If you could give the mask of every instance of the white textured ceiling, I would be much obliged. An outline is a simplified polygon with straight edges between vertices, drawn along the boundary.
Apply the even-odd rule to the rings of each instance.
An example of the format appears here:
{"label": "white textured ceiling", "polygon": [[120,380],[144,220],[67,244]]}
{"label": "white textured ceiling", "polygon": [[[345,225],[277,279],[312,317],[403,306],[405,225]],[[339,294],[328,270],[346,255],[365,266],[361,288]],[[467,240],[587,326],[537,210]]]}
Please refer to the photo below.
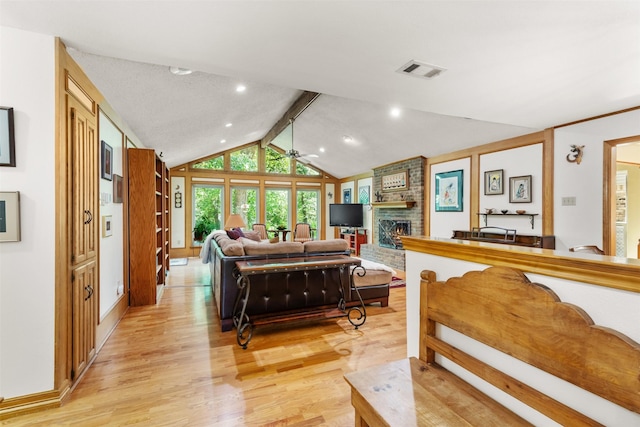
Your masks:
{"label": "white textured ceiling", "polygon": [[[304,89],[324,94],[295,121],[295,148],[304,153],[319,153],[311,162],[339,178],[363,172],[379,165],[417,155],[428,157],[535,131],[551,126],[640,105],[640,1],[370,1],[16,1],[0,0],[0,24],[61,37],[88,75],[146,145],[162,152],[170,166],[261,138]],[[401,75],[395,70],[412,59],[444,67],[448,70],[431,81]],[[199,71],[179,79],[165,71],[170,64]],[[401,117],[392,120],[387,113],[392,105],[403,109]],[[247,91],[240,96],[233,91],[237,82],[246,83]],[[347,145],[342,142],[342,135],[353,135],[354,143]]]}

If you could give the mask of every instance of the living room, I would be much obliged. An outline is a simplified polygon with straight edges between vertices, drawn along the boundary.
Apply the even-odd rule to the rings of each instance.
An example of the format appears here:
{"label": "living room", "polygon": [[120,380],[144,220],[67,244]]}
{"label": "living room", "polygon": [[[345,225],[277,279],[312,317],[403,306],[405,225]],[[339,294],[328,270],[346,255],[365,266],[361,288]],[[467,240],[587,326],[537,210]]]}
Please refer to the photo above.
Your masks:
{"label": "living room", "polygon": [[[67,269],[65,258],[58,253],[61,238],[60,229],[65,227],[66,219],[42,214],[62,207],[65,201],[56,182],[58,175],[56,168],[67,160],[56,151],[57,143],[53,131],[58,125],[55,109],[57,84],[50,78],[57,72],[54,37],[2,26],[2,105],[14,106],[16,112],[17,168],[2,168],[2,191],[20,191],[22,198],[22,242],[2,244],[2,281],[12,285],[2,287],[2,370],[0,374],[0,394],[8,399],[64,389],[57,366],[55,346],[64,334],[53,331],[53,325],[59,322],[57,307],[65,303],[59,294],[59,271]],[[412,234],[449,238],[453,229],[468,230],[482,222],[477,215],[487,208],[516,210],[523,205],[510,204],[508,191],[500,195],[484,195],[484,172],[503,169],[506,182],[511,177],[532,176],[532,197],[525,210],[538,214],[532,226],[526,219],[515,216],[489,218],[521,233],[552,234],[556,236],[556,250],[567,250],[572,246],[589,242],[613,250],[611,243],[605,239],[605,216],[600,189],[603,185],[604,141],[613,141],[640,135],[637,93],[628,93],[627,99],[610,104],[593,101],[593,113],[573,118],[580,120],[602,115],[597,119],[561,126],[574,120],[554,120],[542,131],[521,133],[512,138],[498,138],[464,149],[448,149],[445,145],[441,154],[429,155],[424,161],[423,224],[412,223]],[[112,318],[122,313],[114,307],[122,305],[126,258],[123,252],[125,232],[116,232],[109,237],[100,236],[100,301],[98,315],[101,325],[115,324]],[[367,185],[371,201],[375,196],[375,181],[388,173],[376,174],[375,169],[425,155],[420,150],[391,162],[384,156],[380,157],[363,173],[342,175],[326,185],[321,194],[325,207],[342,199],[348,189],[353,201]],[[146,146],[106,103],[100,103],[99,120],[100,140],[113,141],[113,174],[124,176],[124,149],[130,143],[142,147]],[[434,203],[436,174],[462,170],[462,211],[438,212]],[[99,191],[104,197],[99,216],[110,216],[113,223],[123,225],[124,207],[107,199],[113,195],[113,182],[101,179]],[[366,228],[371,243],[378,232],[374,219],[379,208],[373,206],[368,212]],[[583,146],[584,156],[580,165],[566,161],[572,145]],[[183,227],[172,227],[172,231],[183,230],[183,243],[189,239],[192,227],[185,220]],[[404,192],[383,192],[385,201],[399,201]],[[325,223],[320,231],[327,237],[337,233]],[[21,334],[11,331],[10,324],[25,325]],[[112,328],[99,331],[98,342],[103,341]],[[562,203],[566,197],[575,199],[576,205]],[[41,267],[34,271],[32,259],[38,259]],[[219,152],[217,146],[205,154]],[[199,160],[204,154],[187,159]],[[329,220],[324,211],[323,221]],[[41,296],[34,301],[33,294]]]}

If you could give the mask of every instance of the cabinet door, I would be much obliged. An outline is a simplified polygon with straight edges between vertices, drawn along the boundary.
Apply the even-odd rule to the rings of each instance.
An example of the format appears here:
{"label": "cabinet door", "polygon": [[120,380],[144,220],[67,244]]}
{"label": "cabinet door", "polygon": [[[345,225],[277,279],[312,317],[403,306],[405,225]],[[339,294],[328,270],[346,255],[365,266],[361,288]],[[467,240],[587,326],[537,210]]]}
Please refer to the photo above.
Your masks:
{"label": "cabinet door", "polygon": [[72,380],[76,378],[86,367],[89,361],[93,356],[95,352],[95,329],[97,308],[96,304],[97,300],[96,295],[97,288],[96,283],[97,275],[95,262],[90,262],[72,271],[72,311],[73,323],[72,339],[73,343],[72,350]]}
{"label": "cabinet door", "polygon": [[71,140],[70,144],[71,156],[70,178],[72,203],[71,210],[71,247],[72,251],[71,258],[71,265],[78,265],[96,256],[96,225],[99,221],[97,207],[97,161],[98,157],[97,148],[96,128],[92,117],[85,113],[82,107],[76,107],[77,101],[68,96],[69,107],[68,111]]}

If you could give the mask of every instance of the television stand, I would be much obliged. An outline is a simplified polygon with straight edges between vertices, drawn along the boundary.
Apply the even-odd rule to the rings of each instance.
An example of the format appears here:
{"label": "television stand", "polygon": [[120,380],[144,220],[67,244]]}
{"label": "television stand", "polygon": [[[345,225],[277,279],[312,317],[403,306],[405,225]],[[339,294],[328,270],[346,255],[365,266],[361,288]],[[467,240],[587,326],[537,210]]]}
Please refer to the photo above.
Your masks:
{"label": "television stand", "polygon": [[340,234],[340,238],[345,240],[348,242],[350,250],[356,255],[354,256],[359,256],[361,244],[367,244],[367,229],[361,228],[363,229],[354,228],[350,229],[341,230]]}

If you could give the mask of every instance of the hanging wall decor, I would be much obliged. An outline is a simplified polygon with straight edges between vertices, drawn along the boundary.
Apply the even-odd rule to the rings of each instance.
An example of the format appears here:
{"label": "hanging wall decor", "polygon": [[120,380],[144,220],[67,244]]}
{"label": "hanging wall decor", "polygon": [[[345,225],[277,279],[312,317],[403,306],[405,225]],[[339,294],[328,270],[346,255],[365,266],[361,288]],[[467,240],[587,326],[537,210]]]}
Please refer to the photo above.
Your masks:
{"label": "hanging wall decor", "polygon": [[16,167],[15,156],[14,122],[13,115],[13,108],[5,107],[0,107],[0,166]]}
{"label": "hanging wall decor", "polygon": [[20,211],[19,207],[20,195],[17,191],[15,192],[0,192],[0,242],[17,242],[21,240],[20,227]]}

